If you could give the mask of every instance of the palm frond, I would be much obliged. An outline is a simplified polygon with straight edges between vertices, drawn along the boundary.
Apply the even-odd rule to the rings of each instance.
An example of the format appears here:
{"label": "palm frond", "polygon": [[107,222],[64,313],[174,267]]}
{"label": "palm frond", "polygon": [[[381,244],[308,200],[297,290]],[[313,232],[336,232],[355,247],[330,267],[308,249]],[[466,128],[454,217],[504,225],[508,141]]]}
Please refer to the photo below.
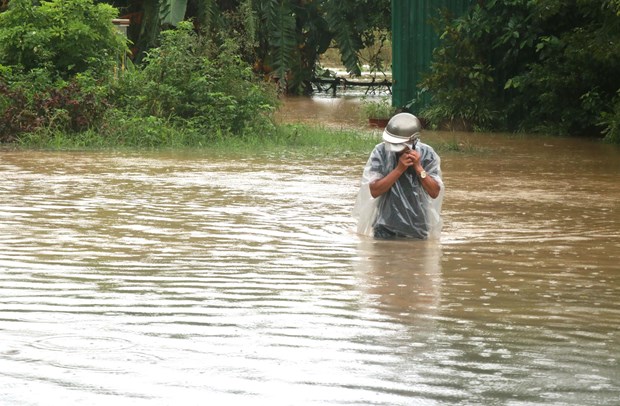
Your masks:
{"label": "palm frond", "polygon": [[354,75],[360,75],[361,71],[358,52],[361,47],[361,43],[355,35],[356,31],[351,20],[347,17],[348,8],[346,2],[335,0],[330,0],[325,3],[325,18],[328,24],[329,29],[333,32],[335,41],[338,47],[342,57],[342,62],[349,72]]}
{"label": "palm frond", "polygon": [[160,5],[158,0],[145,0],[143,4],[143,16],[138,40],[136,46],[138,51],[136,58],[136,62],[140,62],[144,56],[144,54],[147,50],[157,46],[158,45],[157,41],[160,30],[160,22],[159,13]]}
{"label": "palm frond", "polygon": [[193,3],[196,10],[196,16],[202,31],[206,32],[219,28],[220,8],[216,0],[189,0]]}
{"label": "palm frond", "polygon": [[176,26],[180,22],[184,20],[187,7],[187,0],[159,0],[159,9],[160,25],[169,25]]}
{"label": "palm frond", "polygon": [[240,8],[243,19],[246,34],[249,36],[250,42],[254,43],[256,41],[257,33],[257,19],[256,15],[253,10],[253,0],[245,0],[240,4]]}
{"label": "palm frond", "polygon": [[290,0],[269,0],[265,9],[269,32],[268,40],[271,48],[271,60],[275,75],[282,81],[281,85],[286,85],[286,79],[287,73],[294,64],[297,49],[296,28],[296,23],[291,6]]}

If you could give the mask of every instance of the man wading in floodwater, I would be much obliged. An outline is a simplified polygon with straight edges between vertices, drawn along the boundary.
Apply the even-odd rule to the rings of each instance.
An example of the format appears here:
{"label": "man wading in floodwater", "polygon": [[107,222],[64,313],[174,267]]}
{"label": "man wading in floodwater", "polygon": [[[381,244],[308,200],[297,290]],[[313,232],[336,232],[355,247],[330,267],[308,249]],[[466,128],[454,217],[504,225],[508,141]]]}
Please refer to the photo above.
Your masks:
{"label": "man wading in floodwater", "polygon": [[390,119],[383,133],[383,142],[377,145],[370,155],[363,172],[362,182],[353,214],[358,218],[358,233],[373,236],[378,239],[405,238],[426,239],[439,237],[442,225],[441,214],[444,186],[441,176],[440,158],[433,148],[419,141],[421,124],[418,118],[408,113],[399,113]]}

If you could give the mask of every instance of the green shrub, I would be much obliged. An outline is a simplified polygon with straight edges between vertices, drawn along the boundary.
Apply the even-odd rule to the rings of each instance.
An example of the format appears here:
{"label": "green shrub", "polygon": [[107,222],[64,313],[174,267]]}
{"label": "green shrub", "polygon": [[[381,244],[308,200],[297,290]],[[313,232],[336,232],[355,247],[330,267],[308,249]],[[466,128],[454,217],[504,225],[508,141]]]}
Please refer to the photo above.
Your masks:
{"label": "green shrub", "polygon": [[0,13],[0,64],[11,66],[21,66],[27,71],[46,67],[63,78],[68,78],[77,73],[91,70],[102,72],[111,68],[127,50],[126,40],[114,27],[111,21],[118,13],[115,8],[107,4],[94,4],[93,0],[56,0],[36,2],[29,0],[11,0],[7,11]]}
{"label": "green shrub", "polygon": [[541,132],[555,134],[600,134],[601,128],[600,111],[612,111],[617,92],[620,87],[620,21],[617,1],[603,0],[559,1],[555,0],[508,0],[479,2],[465,15],[447,24],[442,34],[442,45],[435,50],[430,74],[423,82],[422,87],[431,94],[431,105],[424,114],[435,122],[460,120],[468,123],[475,129]]}
{"label": "green shrub", "polygon": [[396,112],[396,108],[392,106],[391,99],[390,97],[382,97],[377,100],[373,100],[365,97],[362,101],[362,112],[363,116],[367,119],[388,119],[392,117]]}
{"label": "green shrub", "polygon": [[605,136],[605,141],[613,143],[620,144],[620,90],[614,102],[612,111],[601,113],[601,119],[600,123],[604,128],[603,133]]}
{"label": "green shrub", "polygon": [[257,80],[248,64],[242,61],[238,54],[234,40],[226,40],[222,46],[216,47],[206,37],[197,34],[189,22],[183,22],[175,29],[162,32],[162,45],[149,53],[144,60],[144,67],[133,67],[122,73],[113,85],[113,97],[115,107],[132,115],[144,117],[156,117],[170,121],[175,126],[192,128],[204,133],[220,134],[225,133],[240,135],[271,129],[272,125],[270,118],[277,104],[275,88]]}
{"label": "green shrub", "polygon": [[[152,50],[141,66],[128,65],[124,71],[106,71],[95,74],[92,69],[63,80],[48,67],[27,69],[0,65],[0,142],[10,142],[21,138],[22,144],[40,147],[47,143],[55,148],[68,145],[81,146],[90,142],[96,145],[143,147],[205,146],[214,140],[232,135],[273,134],[272,114],[277,103],[275,89],[257,80],[249,66],[238,57],[234,40],[225,41],[224,45],[216,48],[206,38],[195,33],[190,23],[181,23],[178,29],[164,32],[161,47]],[[94,135],[95,128],[100,137]]]}
{"label": "green shrub", "polygon": [[493,101],[495,94],[495,89],[494,69],[485,58],[484,51],[477,42],[476,38],[471,36],[470,30],[463,24],[449,24],[447,15],[443,23],[446,28],[442,35],[443,45],[434,50],[432,64],[432,71],[421,83],[421,94],[430,93],[431,97],[431,102],[429,106],[422,109],[420,114],[437,127],[462,130],[485,129],[492,127],[494,121],[498,118]]}
{"label": "green shrub", "polygon": [[34,69],[27,73],[9,74],[5,72],[0,77],[0,142],[8,142],[13,141],[22,134],[47,130],[74,133],[83,131],[99,123],[108,107],[107,99],[94,91],[95,87],[86,88],[82,83],[86,83],[85,77],[76,77],[68,81],[59,80],[53,81],[46,70]]}

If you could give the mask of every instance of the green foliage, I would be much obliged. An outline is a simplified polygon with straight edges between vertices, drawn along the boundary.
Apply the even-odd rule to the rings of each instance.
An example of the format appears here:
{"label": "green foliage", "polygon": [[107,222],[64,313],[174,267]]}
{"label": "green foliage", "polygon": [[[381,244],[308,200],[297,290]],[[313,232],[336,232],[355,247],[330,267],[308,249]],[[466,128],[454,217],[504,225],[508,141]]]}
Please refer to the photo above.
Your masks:
{"label": "green foliage", "polygon": [[160,13],[160,24],[165,25],[177,25],[179,22],[184,20],[187,7],[187,0],[160,0],[159,15]]}
{"label": "green foliage", "polygon": [[377,100],[374,100],[366,98],[362,101],[362,111],[365,118],[372,119],[389,119],[395,114],[396,110],[391,103],[391,98],[387,97],[382,97]]}
{"label": "green foliage", "polygon": [[[360,51],[375,42],[377,32],[390,28],[390,4],[384,0],[321,0],[313,1],[291,0],[264,0],[252,2],[259,22],[256,33],[258,68],[268,73],[272,72],[280,82],[281,88],[289,93],[307,93],[311,91],[310,80],[315,76],[319,58],[333,44],[338,47],[342,62],[351,74],[360,75]],[[377,61],[372,62],[377,65]]]}
{"label": "green foliage", "polygon": [[422,83],[422,91],[431,91],[433,104],[420,113],[426,118],[436,124],[454,129],[488,128],[495,117],[493,100],[494,86],[493,68],[485,59],[484,55],[477,42],[478,38],[469,36],[469,26],[462,24],[446,24],[446,28],[441,37],[444,45],[436,49],[433,56],[432,73]]}
{"label": "green foliage", "polygon": [[111,21],[117,14],[117,10],[108,4],[94,4],[92,0],[56,0],[37,2],[30,0],[11,0],[8,10],[0,14],[0,64],[12,66],[22,66],[26,71],[46,67],[59,76],[67,78],[77,73],[92,70],[100,72],[109,69],[117,63],[127,50],[126,39],[116,31]]}
{"label": "green foliage", "polygon": [[334,1],[326,3],[329,11],[326,16],[329,29],[333,32],[334,40],[337,45],[342,57],[342,61],[347,70],[354,75],[361,75],[361,70],[359,60],[358,51],[363,48],[361,38],[354,28],[354,21],[349,14],[351,4],[347,1]]}
{"label": "green foliage", "polygon": [[615,127],[607,125],[620,84],[620,23],[618,3],[614,1],[586,0],[549,0],[533,1],[525,0],[495,1],[491,0],[478,4],[466,15],[448,24],[442,35],[442,46],[435,51],[431,74],[423,82],[424,89],[432,95],[432,104],[426,113],[435,122],[460,120],[475,128],[502,130],[534,131],[558,134],[589,134],[599,132],[606,127],[610,133]]}
{"label": "green foliage", "polygon": [[13,74],[6,71],[0,78],[0,142],[7,142],[14,141],[21,133],[33,133],[43,131],[58,131],[68,133],[76,133],[87,129],[99,123],[108,106],[107,100],[97,91],[95,86],[87,85],[92,79],[86,75],[75,77],[68,81],[51,79],[49,73],[43,69],[34,69],[26,73]]}
{"label": "green foliage", "polygon": [[89,144],[147,147],[208,145],[216,139],[245,138],[257,133],[272,134],[274,126],[271,117],[277,103],[275,88],[267,83],[257,80],[250,66],[241,60],[236,43],[228,39],[218,46],[194,31],[191,23],[183,22],[174,30],[162,32],[162,46],[154,49],[148,54],[143,65],[127,64],[127,70],[95,76],[91,70],[66,79],[59,79],[46,68],[34,69],[24,72],[18,67],[0,67],[0,142],[18,141],[31,146],[77,147]]}
{"label": "green foliage", "polygon": [[232,40],[238,45],[238,53],[245,62],[249,64],[254,65],[256,61],[256,47],[258,46],[257,33],[258,17],[253,8],[254,0],[244,0],[240,1],[239,6],[235,9],[226,10],[220,13],[214,0],[212,0],[213,5],[211,8],[210,26],[211,30],[203,30],[203,32],[208,32],[212,41],[219,43]]}
{"label": "green foliage", "polygon": [[[270,76],[277,81],[281,90],[290,93],[306,93],[312,90],[310,81],[314,76],[319,57],[333,44],[338,48],[342,61],[352,75],[360,74],[360,51],[376,42],[378,33],[389,31],[391,20],[390,2],[383,0],[221,0],[149,0],[138,4],[144,13],[139,35],[133,39],[137,46],[136,62],[140,62],[149,50],[160,45],[160,30],[177,25],[184,10],[184,18],[192,20],[197,28],[210,35],[212,40],[222,42],[228,38],[234,38],[240,48],[242,59],[254,66],[255,70]],[[382,71],[381,58],[371,58],[372,67]]]}
{"label": "green foliage", "polygon": [[605,140],[612,143],[620,144],[620,90],[617,96],[614,100],[611,111],[607,112],[603,112],[601,115],[601,121],[602,122],[598,123],[604,127],[603,134],[605,134]]}
{"label": "green foliage", "polygon": [[109,75],[117,65],[126,49],[126,41],[113,26],[111,20],[118,12],[111,6],[103,4],[96,5],[90,0],[55,0],[36,3],[29,0],[12,0],[8,10],[0,14],[0,100],[0,142],[13,141],[24,133],[51,131],[78,133],[98,124],[108,106],[105,93],[94,78]]}
{"label": "green foliage", "polygon": [[239,56],[234,42],[226,41],[218,48],[206,38],[195,33],[190,23],[182,22],[176,30],[163,31],[161,47],[154,49],[146,56],[144,68],[135,67],[124,72],[114,84],[114,105],[133,116],[150,117],[166,120],[177,126],[188,126],[209,133],[227,133],[239,135],[254,131],[260,131],[271,126],[270,116],[276,106],[276,96],[274,90],[263,83],[257,81],[249,65],[243,62]]}
{"label": "green foliage", "polygon": [[268,42],[271,47],[271,63],[275,76],[280,80],[281,84],[284,88],[289,87],[286,83],[288,70],[295,64],[299,63],[295,60],[299,55],[295,52],[298,42],[295,18],[291,8],[292,6],[290,1],[284,0],[281,1],[273,0],[266,2],[267,6],[263,10],[263,16],[268,34]]}

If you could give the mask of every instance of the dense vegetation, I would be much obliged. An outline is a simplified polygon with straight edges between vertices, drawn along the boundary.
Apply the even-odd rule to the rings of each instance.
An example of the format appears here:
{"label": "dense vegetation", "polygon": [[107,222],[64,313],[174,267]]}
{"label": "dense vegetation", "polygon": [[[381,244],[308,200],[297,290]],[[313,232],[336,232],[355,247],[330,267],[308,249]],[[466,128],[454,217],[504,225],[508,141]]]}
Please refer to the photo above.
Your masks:
{"label": "dense vegetation", "polygon": [[[268,140],[282,143],[299,142],[301,133],[318,142],[320,138],[313,130],[274,126],[271,116],[277,107],[277,91],[297,91],[314,73],[319,55],[332,43],[340,44],[344,62],[354,71],[359,69],[359,48],[374,40],[374,26],[386,24],[376,12],[364,20],[361,8],[383,8],[383,17],[389,16],[389,6],[380,1],[350,0],[343,2],[262,1],[167,1],[139,2],[143,21],[135,43],[128,42],[116,32],[110,20],[120,14],[116,8],[95,0],[51,0],[47,1],[11,0],[8,8],[0,9],[0,142],[17,142],[31,146],[52,145],[60,147],[101,146],[193,146],[210,145],[231,137],[247,145]],[[126,57],[141,48],[131,61]],[[128,1],[124,12],[134,3]],[[189,16],[193,21],[180,21]]]}
{"label": "dense vegetation", "polygon": [[391,4],[385,0],[156,0],[145,2],[138,0],[114,0],[128,16],[140,15],[140,30],[130,32],[130,38],[136,45],[134,50],[137,59],[141,60],[144,51],[159,45],[159,30],[163,27],[176,24],[183,19],[191,19],[201,31],[214,34],[225,32],[238,38],[240,46],[240,55],[247,62],[253,64],[256,71],[278,79],[279,86],[288,93],[308,93],[311,89],[310,80],[316,74],[318,58],[331,47],[338,49],[342,63],[350,73],[359,75],[362,61],[374,68],[383,68],[383,62],[378,53],[363,61],[360,51],[373,44],[384,41],[390,28]]}
{"label": "dense vegetation", "polygon": [[423,89],[432,95],[432,103],[423,113],[432,121],[463,128],[509,131],[524,131],[571,135],[604,133],[608,141],[620,142],[620,6],[619,0],[489,0],[479,2],[465,15],[442,27],[442,45],[435,50],[431,73],[422,84]]}
{"label": "dense vegetation", "polygon": [[[141,6],[143,21],[133,44],[117,33],[109,21],[120,13],[114,6],[93,0],[11,0],[9,9],[0,10],[0,142],[19,142],[31,145],[178,146],[209,145],[231,137],[246,144],[276,140],[284,142],[299,141],[300,128],[277,128],[270,118],[277,106],[277,91],[303,91],[309,78],[317,72],[319,56],[335,43],[344,64],[353,74],[359,71],[360,49],[377,39],[376,34],[389,27],[389,4],[380,0],[313,1],[291,0],[161,0],[145,2],[124,1],[124,11]],[[620,0],[489,0],[476,2],[468,14],[451,21],[439,22],[443,43],[435,52],[431,71],[420,90],[431,94],[431,104],[419,113],[434,123],[469,129],[540,132],[556,134],[604,134],[609,141],[620,142]],[[134,48],[135,64],[127,58],[130,45]],[[191,15],[192,21],[180,21]]]}
{"label": "dense vegetation", "polygon": [[172,145],[203,145],[219,137],[273,132],[274,128],[270,116],[277,104],[275,89],[255,77],[250,66],[239,58],[236,41],[224,38],[217,42],[196,33],[192,24],[183,21],[176,29],[163,32],[160,47],[150,50],[141,66],[130,63],[123,67],[123,55],[127,48],[124,37],[115,31],[110,19],[117,13],[112,7],[89,0],[53,0],[34,7],[30,0],[12,0],[10,9],[0,14],[0,142],[15,141],[32,144],[46,144],[52,139],[75,145],[90,144],[151,146]]}

